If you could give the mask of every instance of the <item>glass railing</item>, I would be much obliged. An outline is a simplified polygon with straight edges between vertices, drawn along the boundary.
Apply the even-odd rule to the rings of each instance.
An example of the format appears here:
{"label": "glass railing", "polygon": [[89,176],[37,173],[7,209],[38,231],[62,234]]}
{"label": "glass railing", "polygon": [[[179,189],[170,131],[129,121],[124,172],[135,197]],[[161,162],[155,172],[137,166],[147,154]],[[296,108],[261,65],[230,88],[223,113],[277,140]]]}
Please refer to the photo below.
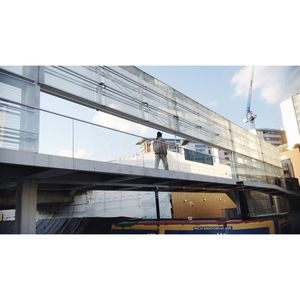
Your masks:
{"label": "glass railing", "polygon": [[[9,100],[0,99],[0,147],[19,150],[31,151],[45,154],[122,164],[154,169],[155,163],[155,155],[153,148],[154,139],[134,134],[124,131],[110,128],[91,122],[44,109],[36,108]],[[262,181],[275,184],[275,177],[267,176],[261,168],[237,162],[233,163],[231,155],[226,158],[215,155],[210,155],[196,151],[190,148],[188,143],[184,146],[179,144],[163,142],[168,149],[167,158],[170,171],[185,172],[225,178],[234,178],[238,180],[247,180]],[[38,126],[34,125],[32,130],[21,130],[20,128],[28,128],[33,116],[38,118]],[[160,161],[159,169],[163,169],[162,161]],[[176,136],[174,140],[182,140]]]}

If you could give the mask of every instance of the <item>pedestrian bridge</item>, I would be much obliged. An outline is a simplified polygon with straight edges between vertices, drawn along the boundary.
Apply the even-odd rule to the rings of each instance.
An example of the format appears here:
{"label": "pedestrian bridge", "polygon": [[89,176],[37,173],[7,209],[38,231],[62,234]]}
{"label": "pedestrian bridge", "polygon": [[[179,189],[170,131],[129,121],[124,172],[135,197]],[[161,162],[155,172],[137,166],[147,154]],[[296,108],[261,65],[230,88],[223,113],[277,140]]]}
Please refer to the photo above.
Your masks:
{"label": "pedestrian bridge", "polygon": [[[15,191],[18,183],[23,180],[33,180],[37,182],[38,187],[38,191],[56,192],[60,192],[66,195],[73,195],[76,193],[91,190],[96,190],[151,191],[157,188],[161,191],[179,191],[192,192],[209,191],[214,192],[218,191],[229,192],[238,187],[238,183],[235,179],[174,171],[169,171],[158,169],[128,165],[110,162],[105,162],[43,154],[9,149],[0,149],[0,195],[9,191]],[[282,188],[276,185],[258,182],[245,181],[243,186],[247,189],[253,189],[268,193],[289,197],[297,196],[297,194]]]}
{"label": "pedestrian bridge", "polygon": [[43,154],[9,149],[0,149],[0,170],[1,190],[9,188],[15,189],[17,182],[23,179],[37,180],[39,191],[57,191],[70,193],[83,192],[89,190],[116,190],[149,191],[158,188],[162,191],[214,191],[218,190],[227,191],[233,188],[236,184],[235,179],[174,171],[135,166],[111,162],[105,162]]}
{"label": "pedestrian bridge", "polygon": [[[37,204],[44,203],[71,202],[75,194],[90,190],[152,191],[168,191],[199,192],[203,191],[210,192],[238,192],[241,188],[241,184],[234,179],[175,171],[169,171],[110,162],[104,162],[73,158],[16,150],[0,148],[0,208],[16,208],[16,232],[25,233],[34,233],[36,229],[36,214]],[[242,190],[254,190],[287,198],[298,198],[298,194],[284,189],[276,185],[258,182],[244,181]]]}

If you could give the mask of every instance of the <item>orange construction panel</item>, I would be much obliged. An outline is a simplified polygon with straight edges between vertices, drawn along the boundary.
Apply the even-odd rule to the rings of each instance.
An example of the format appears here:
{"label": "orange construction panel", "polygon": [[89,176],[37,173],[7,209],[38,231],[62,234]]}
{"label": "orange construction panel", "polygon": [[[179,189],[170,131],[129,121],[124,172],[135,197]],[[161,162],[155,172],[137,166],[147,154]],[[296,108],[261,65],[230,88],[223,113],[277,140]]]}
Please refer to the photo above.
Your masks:
{"label": "orange construction panel", "polygon": [[190,217],[195,218],[221,218],[225,217],[224,212],[225,209],[231,209],[236,208],[236,205],[232,199],[225,193],[210,193],[178,192],[171,193],[173,210],[173,219],[181,219]]}

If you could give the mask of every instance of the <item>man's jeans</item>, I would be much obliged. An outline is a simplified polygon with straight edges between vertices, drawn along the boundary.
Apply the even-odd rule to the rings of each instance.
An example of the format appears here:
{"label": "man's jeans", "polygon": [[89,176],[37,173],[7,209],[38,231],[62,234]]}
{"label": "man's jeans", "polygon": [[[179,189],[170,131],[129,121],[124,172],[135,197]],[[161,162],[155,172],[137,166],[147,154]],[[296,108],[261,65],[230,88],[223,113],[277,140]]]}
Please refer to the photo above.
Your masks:
{"label": "man's jeans", "polygon": [[155,154],[155,169],[158,169],[159,164],[160,160],[162,160],[163,166],[165,170],[169,170],[168,162],[167,160],[167,156],[163,154]]}

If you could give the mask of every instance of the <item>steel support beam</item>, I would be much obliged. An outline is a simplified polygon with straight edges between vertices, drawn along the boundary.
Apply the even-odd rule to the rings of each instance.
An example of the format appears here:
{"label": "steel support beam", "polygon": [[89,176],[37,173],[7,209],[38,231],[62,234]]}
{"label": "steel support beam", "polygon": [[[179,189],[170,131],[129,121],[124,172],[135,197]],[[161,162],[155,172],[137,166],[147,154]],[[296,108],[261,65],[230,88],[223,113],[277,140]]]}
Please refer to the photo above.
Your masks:
{"label": "steel support beam", "polygon": [[239,207],[241,219],[244,220],[246,220],[250,218],[249,207],[248,208],[247,196],[246,192],[244,188],[244,183],[242,182],[237,182],[238,187],[237,192],[237,196],[238,194],[237,200],[239,203],[238,207]]}
{"label": "steel support beam", "polygon": [[155,189],[155,196],[156,210],[157,220],[160,220],[160,213],[159,198],[159,194],[157,186]]}

